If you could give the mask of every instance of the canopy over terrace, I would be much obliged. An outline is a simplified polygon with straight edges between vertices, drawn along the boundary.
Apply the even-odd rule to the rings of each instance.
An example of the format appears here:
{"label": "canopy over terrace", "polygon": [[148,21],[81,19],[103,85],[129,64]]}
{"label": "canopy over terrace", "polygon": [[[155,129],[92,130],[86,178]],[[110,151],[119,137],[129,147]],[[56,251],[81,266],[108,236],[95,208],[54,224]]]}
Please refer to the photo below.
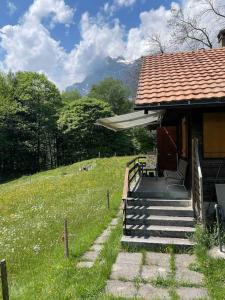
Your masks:
{"label": "canopy over terrace", "polygon": [[114,116],[113,117],[98,119],[96,123],[96,124],[107,128],[114,131],[120,131],[136,127],[141,127],[150,126],[148,125],[154,126],[159,124],[164,112],[163,110],[153,111],[149,111],[146,115],[144,110],[139,111],[126,114]]}

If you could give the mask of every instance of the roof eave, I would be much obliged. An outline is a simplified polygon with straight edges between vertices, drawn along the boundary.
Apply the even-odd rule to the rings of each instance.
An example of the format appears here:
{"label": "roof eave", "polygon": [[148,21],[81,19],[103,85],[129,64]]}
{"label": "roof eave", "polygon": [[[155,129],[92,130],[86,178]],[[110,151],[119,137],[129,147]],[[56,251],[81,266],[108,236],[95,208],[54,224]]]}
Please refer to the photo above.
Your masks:
{"label": "roof eave", "polygon": [[223,98],[215,98],[199,100],[192,100],[174,101],[166,102],[164,101],[156,103],[149,103],[140,104],[136,103],[134,109],[137,110],[160,110],[164,109],[181,108],[192,108],[211,107],[216,107],[225,106],[225,97]]}

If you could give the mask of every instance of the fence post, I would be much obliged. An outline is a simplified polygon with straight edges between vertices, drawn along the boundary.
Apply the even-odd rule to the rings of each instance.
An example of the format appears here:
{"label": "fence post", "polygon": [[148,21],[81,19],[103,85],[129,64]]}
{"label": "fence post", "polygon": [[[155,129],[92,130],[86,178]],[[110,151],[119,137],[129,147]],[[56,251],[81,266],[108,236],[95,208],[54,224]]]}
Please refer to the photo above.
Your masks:
{"label": "fence post", "polygon": [[64,221],[64,237],[65,253],[65,257],[68,258],[69,256],[69,250],[68,235],[68,223],[66,218]]}
{"label": "fence post", "polygon": [[110,194],[108,189],[107,191],[107,206],[109,210],[110,208]]}
{"label": "fence post", "polygon": [[2,260],[1,260],[0,264],[1,274],[2,290],[2,294],[3,300],[9,300],[9,291],[8,286],[7,273],[6,260],[4,259]]}

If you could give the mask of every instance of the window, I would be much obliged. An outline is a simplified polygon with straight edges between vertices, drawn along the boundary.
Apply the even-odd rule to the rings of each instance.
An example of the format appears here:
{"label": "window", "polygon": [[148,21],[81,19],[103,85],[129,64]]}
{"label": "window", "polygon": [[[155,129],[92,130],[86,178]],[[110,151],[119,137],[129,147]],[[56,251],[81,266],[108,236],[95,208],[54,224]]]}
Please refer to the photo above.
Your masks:
{"label": "window", "polygon": [[204,158],[225,158],[225,113],[207,113],[203,114],[203,144]]}

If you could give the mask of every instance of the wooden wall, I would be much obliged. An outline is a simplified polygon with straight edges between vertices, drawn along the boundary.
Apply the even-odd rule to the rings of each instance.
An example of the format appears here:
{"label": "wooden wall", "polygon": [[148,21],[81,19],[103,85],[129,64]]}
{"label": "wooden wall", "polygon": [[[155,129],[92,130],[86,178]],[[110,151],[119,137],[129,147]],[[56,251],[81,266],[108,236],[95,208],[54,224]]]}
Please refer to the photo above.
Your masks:
{"label": "wooden wall", "polygon": [[[188,145],[188,159],[189,163],[187,180],[186,185],[191,188],[191,141],[193,137],[197,137],[199,142],[199,150],[200,162],[202,170],[203,178],[203,185],[204,201],[215,201],[215,183],[225,183],[225,159],[221,158],[204,158],[203,151],[204,142],[203,139],[203,114],[208,113],[225,112],[225,107],[223,108],[207,108],[203,109],[199,108],[193,109],[175,109],[167,110],[164,120],[163,125],[166,126],[167,124],[172,125],[176,125],[178,129],[184,116],[186,117],[188,124],[188,138],[189,136]],[[212,130],[220,130],[220,128],[212,128]],[[221,143],[225,142],[225,135],[224,133],[224,138]],[[178,136],[178,145],[180,142]],[[221,128],[225,132],[225,128]]]}

